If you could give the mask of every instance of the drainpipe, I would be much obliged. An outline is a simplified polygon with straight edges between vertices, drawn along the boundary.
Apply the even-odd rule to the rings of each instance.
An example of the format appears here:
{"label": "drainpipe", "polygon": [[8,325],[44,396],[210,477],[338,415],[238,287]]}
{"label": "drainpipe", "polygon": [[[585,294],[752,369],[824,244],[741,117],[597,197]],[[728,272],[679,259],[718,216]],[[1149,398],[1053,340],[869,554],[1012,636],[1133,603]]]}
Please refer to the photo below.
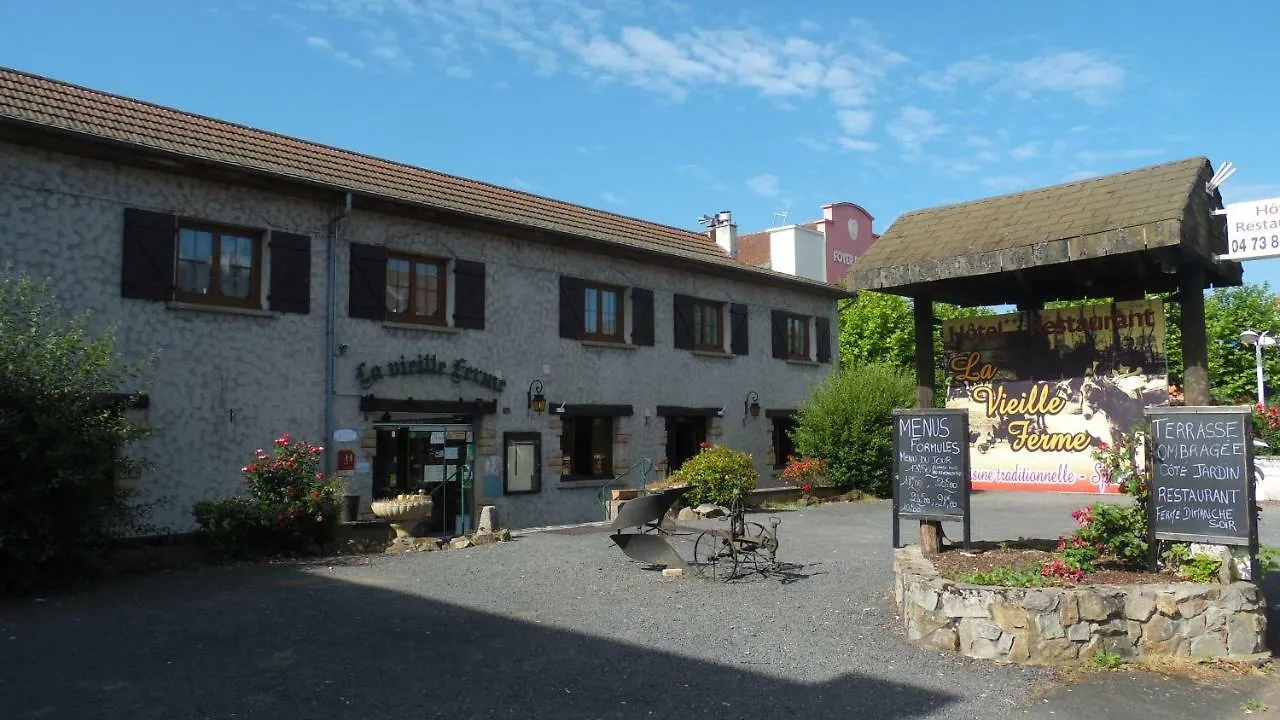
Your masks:
{"label": "drainpipe", "polygon": [[343,211],[329,221],[327,229],[326,333],[326,349],[324,411],[324,440],[322,444],[325,448],[323,462],[325,477],[332,476],[335,455],[333,447],[334,421],[334,407],[337,346],[336,335],[337,293],[337,224],[348,216],[352,208],[352,195],[349,191],[345,196]]}

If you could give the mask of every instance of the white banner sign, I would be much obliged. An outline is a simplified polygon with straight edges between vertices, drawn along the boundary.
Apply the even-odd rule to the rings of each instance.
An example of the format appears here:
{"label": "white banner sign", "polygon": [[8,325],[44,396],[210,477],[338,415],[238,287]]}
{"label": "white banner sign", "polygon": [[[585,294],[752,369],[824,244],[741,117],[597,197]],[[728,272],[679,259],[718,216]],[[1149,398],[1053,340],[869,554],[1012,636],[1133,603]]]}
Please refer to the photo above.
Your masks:
{"label": "white banner sign", "polygon": [[1228,253],[1219,257],[1223,259],[1236,260],[1280,256],[1280,198],[1227,204],[1226,208],[1228,231]]}

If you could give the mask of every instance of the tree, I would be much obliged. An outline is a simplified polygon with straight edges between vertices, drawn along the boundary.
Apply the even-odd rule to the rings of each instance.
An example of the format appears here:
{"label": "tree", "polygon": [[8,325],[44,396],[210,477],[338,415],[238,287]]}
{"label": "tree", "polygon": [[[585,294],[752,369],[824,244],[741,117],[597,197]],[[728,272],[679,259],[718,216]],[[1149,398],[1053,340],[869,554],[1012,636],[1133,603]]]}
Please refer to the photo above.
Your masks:
{"label": "tree", "polygon": [[844,489],[853,489],[883,497],[891,493],[892,451],[892,409],[912,406],[915,396],[915,379],[908,370],[891,364],[873,363],[859,366],[844,366],[813,391],[810,397],[798,410],[793,435],[797,451],[803,456],[823,459],[828,467],[828,483]]}
{"label": "tree", "polygon": [[[1256,361],[1254,348],[1240,342],[1239,335],[1244,330],[1280,332],[1280,307],[1267,282],[1228,288],[1216,288],[1205,295],[1205,317],[1209,367],[1210,391],[1215,403],[1256,403]],[[1280,348],[1263,349],[1264,375],[1268,379],[1280,376]],[[1175,332],[1178,350],[1175,366],[1175,355],[1170,351],[1170,377],[1180,385],[1182,380],[1181,334]],[[1178,314],[1176,309],[1173,318],[1169,318],[1170,325],[1177,328]]]}
{"label": "tree", "polygon": [[140,508],[131,505],[129,493],[116,486],[117,472],[129,466],[121,451],[140,433],[126,418],[123,406],[104,400],[124,387],[138,367],[122,365],[117,354],[112,330],[90,338],[87,314],[68,319],[46,288],[6,269],[0,276],[0,446],[6,450],[6,461],[0,465],[0,588],[13,590],[54,578],[57,573],[79,570],[98,556],[117,533],[135,530]]}

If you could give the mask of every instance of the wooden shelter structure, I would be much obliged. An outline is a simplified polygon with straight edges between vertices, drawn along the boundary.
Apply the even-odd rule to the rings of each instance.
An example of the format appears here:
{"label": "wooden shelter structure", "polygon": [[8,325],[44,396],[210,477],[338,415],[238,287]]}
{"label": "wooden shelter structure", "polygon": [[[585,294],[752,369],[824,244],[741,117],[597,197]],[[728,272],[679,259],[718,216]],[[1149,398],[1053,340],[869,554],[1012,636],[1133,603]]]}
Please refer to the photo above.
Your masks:
{"label": "wooden shelter structure", "polygon": [[[1222,205],[1220,193],[1207,187],[1214,170],[1206,157],[1195,157],[1125,172],[969,202],[908,212],[897,219],[854,265],[844,282],[851,291],[870,290],[910,297],[914,303],[917,407],[933,407],[935,395],[932,301],[963,305],[1015,304],[1019,310],[1040,310],[1047,301],[1091,298],[1140,299],[1150,292],[1173,292],[1180,305],[1185,397],[1188,405],[1209,404],[1203,292],[1207,287],[1241,285],[1241,263],[1214,259],[1226,251],[1224,218],[1211,214]],[[929,543],[922,533],[922,544],[927,551]]]}

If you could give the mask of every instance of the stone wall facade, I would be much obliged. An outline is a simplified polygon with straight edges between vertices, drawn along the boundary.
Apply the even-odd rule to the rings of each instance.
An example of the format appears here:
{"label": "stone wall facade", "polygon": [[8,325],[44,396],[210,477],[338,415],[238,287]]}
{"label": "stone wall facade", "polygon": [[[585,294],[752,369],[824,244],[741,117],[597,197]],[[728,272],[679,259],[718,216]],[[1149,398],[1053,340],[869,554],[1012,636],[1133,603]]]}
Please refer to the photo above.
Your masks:
{"label": "stone wall facade", "polygon": [[897,549],[894,564],[896,601],[909,640],[924,647],[961,653],[969,657],[1032,665],[1055,665],[1090,659],[1094,652],[1109,652],[1128,658],[1143,656],[1168,656],[1201,659],[1250,656],[1265,651],[1265,600],[1257,587],[1248,581],[1226,585],[1187,583],[1156,585],[1029,588],[1010,588],[968,585],[940,577],[916,545]]}
{"label": "stone wall facade", "polygon": [[[283,433],[356,453],[359,460],[346,485],[367,512],[373,489],[371,462],[379,413],[361,411],[362,395],[396,400],[496,402],[496,410],[473,421],[475,483],[466,501],[473,512],[482,504],[499,505],[503,522],[513,528],[601,520],[600,481],[561,481],[559,404],[631,406],[633,414],[618,416],[612,440],[613,474],[647,458],[664,471],[666,427],[658,406],[717,408],[722,415],[708,418],[708,440],[752,453],[763,485],[776,484],[767,417],[743,417],[744,396],[755,390],[764,409],[794,408],[836,368],[837,362],[782,360],[771,356],[770,309],[830,319],[828,344],[838,348],[836,295],[795,284],[764,284],[748,275],[714,276],[693,265],[676,268],[548,244],[530,236],[502,235],[359,208],[337,224],[334,258],[327,257],[328,226],[342,208],[285,193],[0,142],[0,265],[46,280],[70,311],[91,313],[91,331],[116,327],[119,348],[128,361],[152,358],[138,386],[151,397],[144,418],[153,432],[133,450],[149,467],[132,480],[144,502],[157,503],[151,520],[164,531],[191,530],[193,502],[236,495],[242,488],[240,469],[255,451]],[[123,226],[127,207],[232,227],[310,237],[310,312],[282,313],[262,308],[231,308],[121,297]],[[349,259],[356,244],[416,255],[483,263],[486,281],[484,329],[387,322],[351,316]],[[653,345],[568,340],[557,331],[561,275],[652,291]],[[673,347],[674,296],[678,294],[747,306],[749,353],[696,352]],[[541,433],[542,479],[540,492],[508,495],[487,480],[501,476],[504,435],[510,432]],[[390,374],[368,388],[359,381],[360,369],[423,355],[466,362],[505,381],[500,391],[440,374]],[[356,439],[341,447],[325,440],[326,315],[330,261],[337,265],[332,289],[336,296],[333,428],[356,430]],[[544,383],[548,409],[541,414],[529,410],[528,391],[535,378]],[[268,296],[273,250],[266,244],[262,296]],[[411,411],[394,420],[421,416]]]}

